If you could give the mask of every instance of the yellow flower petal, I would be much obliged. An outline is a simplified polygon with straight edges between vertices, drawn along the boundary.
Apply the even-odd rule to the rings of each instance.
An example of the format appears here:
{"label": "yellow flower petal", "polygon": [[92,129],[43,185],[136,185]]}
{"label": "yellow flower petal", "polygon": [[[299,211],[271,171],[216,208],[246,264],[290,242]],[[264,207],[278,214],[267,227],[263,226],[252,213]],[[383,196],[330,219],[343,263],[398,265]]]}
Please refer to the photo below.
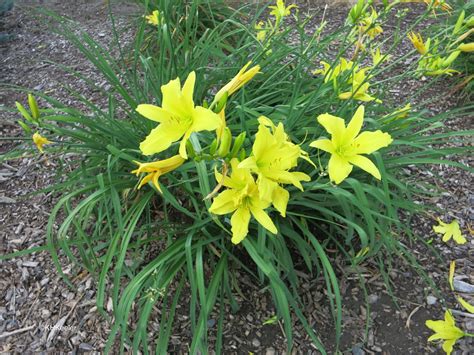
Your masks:
{"label": "yellow flower petal", "polygon": [[273,192],[272,201],[273,206],[279,211],[282,217],[286,217],[286,210],[289,199],[289,192],[285,189],[280,186],[277,186],[274,190]]}
{"label": "yellow flower petal", "polygon": [[140,143],[140,149],[143,155],[150,155],[161,152],[165,150],[171,145],[173,141],[179,140],[185,132],[185,128],[178,125],[175,126],[171,125],[161,124],[153,129],[145,139],[145,140]]}
{"label": "yellow flower petal", "polygon": [[160,123],[169,121],[171,117],[170,113],[157,106],[149,104],[141,104],[137,106],[136,111],[146,118]]}
{"label": "yellow flower petal", "polygon": [[238,194],[237,190],[226,190],[222,192],[217,196],[214,199],[209,211],[214,214],[221,215],[230,213],[236,210],[238,206],[236,206],[235,201]]}
{"label": "yellow flower petal", "polygon": [[361,155],[357,155],[353,157],[351,157],[347,160],[352,164],[357,166],[370,174],[380,181],[381,177],[381,176],[380,172],[373,162],[369,159]]}
{"label": "yellow flower petal", "polygon": [[458,302],[466,309],[469,313],[474,314],[474,306],[470,304],[461,297],[457,297]]}
{"label": "yellow flower petal", "polygon": [[346,131],[344,137],[345,140],[350,141],[354,140],[356,138],[360,131],[362,127],[364,118],[364,106],[360,105],[353,116],[351,120],[347,126]]}
{"label": "yellow flower petal", "polygon": [[348,177],[352,170],[352,165],[345,159],[336,154],[332,154],[328,164],[328,170],[329,176],[331,180],[338,184]]}
{"label": "yellow flower petal", "polygon": [[328,133],[332,135],[332,139],[333,143],[338,144],[342,140],[345,130],[345,123],[343,119],[326,113],[326,114],[319,115],[317,119],[320,124],[325,128]]}
{"label": "yellow flower petal", "polygon": [[332,143],[331,140],[327,139],[319,139],[310,143],[310,146],[327,152],[333,154],[334,152],[334,148]]}
{"label": "yellow flower petal", "polygon": [[451,290],[454,291],[454,287],[453,283],[455,268],[455,261],[451,261],[450,266],[449,275],[448,279]]}
{"label": "yellow flower petal", "polygon": [[266,229],[272,233],[275,234],[278,232],[276,227],[273,222],[270,218],[267,213],[265,213],[263,209],[255,208],[251,205],[250,210],[255,219]]}
{"label": "yellow flower petal", "polygon": [[390,135],[379,130],[373,132],[362,132],[359,136],[355,138],[352,144],[353,148],[351,151],[354,154],[370,154],[378,150],[391,144],[393,140]]}
{"label": "yellow flower petal", "polygon": [[233,235],[231,240],[233,244],[238,244],[247,236],[248,232],[248,227],[250,219],[250,211],[246,208],[242,207],[237,209],[234,213],[231,218],[232,232]]}
{"label": "yellow flower petal", "polygon": [[210,110],[200,106],[196,106],[194,110],[193,119],[193,124],[191,128],[190,128],[193,132],[197,132],[205,130],[211,131],[217,129],[221,123],[221,119],[218,114],[215,113]]}

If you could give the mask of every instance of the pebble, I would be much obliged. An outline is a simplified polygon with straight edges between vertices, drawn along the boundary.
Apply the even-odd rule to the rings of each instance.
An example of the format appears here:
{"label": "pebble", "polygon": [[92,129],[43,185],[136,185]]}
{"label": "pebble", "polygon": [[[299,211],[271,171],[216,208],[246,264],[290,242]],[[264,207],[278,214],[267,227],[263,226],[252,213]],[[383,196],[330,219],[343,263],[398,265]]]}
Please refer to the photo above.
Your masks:
{"label": "pebble", "polygon": [[23,266],[28,267],[35,267],[39,265],[39,262],[29,261],[24,261],[22,264]]}
{"label": "pebble", "polygon": [[454,289],[459,292],[470,293],[474,293],[474,285],[472,285],[463,281],[458,280],[454,279],[453,282]]}
{"label": "pebble", "polygon": [[46,319],[50,318],[51,314],[51,312],[50,311],[46,309],[42,309],[41,311],[41,315],[42,319]]}
{"label": "pebble", "polygon": [[252,341],[252,345],[255,347],[260,347],[261,343],[260,342],[257,338],[254,338]]}
{"label": "pebble", "polygon": [[366,351],[362,350],[361,345],[357,344],[358,345],[354,345],[352,349],[352,355],[364,355]]}
{"label": "pebble", "polygon": [[429,295],[426,300],[428,305],[432,305],[436,304],[437,300],[437,298],[431,295]]}
{"label": "pebble", "polygon": [[368,300],[369,304],[373,304],[377,302],[379,298],[379,296],[375,294],[372,294],[368,296]]}

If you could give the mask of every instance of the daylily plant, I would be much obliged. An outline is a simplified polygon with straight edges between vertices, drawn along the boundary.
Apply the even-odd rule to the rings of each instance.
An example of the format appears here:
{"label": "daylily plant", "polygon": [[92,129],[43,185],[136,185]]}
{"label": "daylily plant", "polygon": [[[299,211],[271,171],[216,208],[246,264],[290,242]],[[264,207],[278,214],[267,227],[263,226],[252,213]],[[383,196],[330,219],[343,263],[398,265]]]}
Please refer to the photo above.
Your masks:
{"label": "daylily plant", "polygon": [[353,116],[347,127],[343,119],[326,113],[318,116],[317,120],[326,130],[331,135],[331,139],[320,139],[313,142],[309,145],[332,154],[328,164],[328,172],[331,180],[338,184],[348,177],[352,170],[354,164],[370,174],[380,181],[381,177],[380,172],[373,162],[362,154],[370,154],[384,147],[386,147],[393,141],[390,135],[379,130],[372,132],[364,132],[360,133],[363,123],[364,115],[364,107],[361,104]]}
{"label": "daylily plant", "polygon": [[188,76],[182,88],[178,78],[161,87],[163,97],[161,107],[149,104],[142,104],[137,107],[137,112],[149,119],[160,123],[150,133],[140,145],[140,149],[144,155],[150,155],[161,152],[170,147],[172,143],[177,141],[182,138],[179,149],[180,156],[187,160],[186,143],[193,132],[206,131],[211,131],[216,129],[221,123],[221,118],[215,113],[209,109],[199,106],[195,106],[193,99],[193,94],[196,77],[194,70]]}

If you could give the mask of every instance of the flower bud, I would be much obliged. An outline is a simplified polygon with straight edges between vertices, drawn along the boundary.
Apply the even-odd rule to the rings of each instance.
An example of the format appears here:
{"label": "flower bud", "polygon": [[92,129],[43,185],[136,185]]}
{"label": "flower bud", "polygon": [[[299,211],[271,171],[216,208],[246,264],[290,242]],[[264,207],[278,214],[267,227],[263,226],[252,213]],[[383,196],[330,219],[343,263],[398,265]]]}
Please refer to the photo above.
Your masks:
{"label": "flower bud", "polygon": [[28,94],[28,101],[31,113],[34,120],[37,121],[39,120],[40,115],[36,99],[35,98],[32,94]]}
{"label": "flower bud", "polygon": [[23,106],[21,103],[17,102],[15,102],[16,106],[18,110],[26,120],[30,122],[34,122],[33,118],[31,116],[28,112]]}
{"label": "flower bud", "polygon": [[18,122],[18,123],[27,134],[31,134],[32,131],[30,127],[24,122],[20,120],[16,122]]}
{"label": "flower bud", "polygon": [[217,152],[218,156],[223,158],[227,156],[229,153],[230,147],[232,143],[232,134],[229,128],[225,127],[224,131],[221,138],[219,148]]}
{"label": "flower bud", "polygon": [[246,137],[246,132],[243,132],[239,134],[234,141],[234,144],[230,153],[230,157],[232,158],[236,157],[239,151],[243,144]]}
{"label": "flower bud", "polygon": [[469,42],[471,43],[462,43],[462,44],[458,46],[458,49],[463,52],[474,52],[474,42]]}

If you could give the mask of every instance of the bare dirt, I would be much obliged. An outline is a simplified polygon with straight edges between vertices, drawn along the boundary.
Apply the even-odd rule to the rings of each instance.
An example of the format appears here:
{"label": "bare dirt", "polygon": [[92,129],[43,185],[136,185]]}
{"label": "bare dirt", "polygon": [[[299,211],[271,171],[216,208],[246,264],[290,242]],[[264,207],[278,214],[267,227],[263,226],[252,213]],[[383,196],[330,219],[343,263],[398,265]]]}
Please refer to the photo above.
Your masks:
{"label": "bare dirt", "polygon": [[[0,352],[19,352],[102,351],[111,325],[99,315],[95,306],[95,280],[64,263],[65,273],[73,279],[74,288],[69,288],[59,276],[47,250],[0,262]],[[341,286],[344,300],[342,350],[346,354],[424,354],[441,353],[440,346],[426,341],[431,332],[423,325],[427,319],[441,319],[446,307],[461,311],[451,296],[444,300],[409,266],[393,258],[389,267],[392,289],[388,290],[377,265],[370,262],[362,265],[360,271],[368,297],[367,303],[359,278],[340,261],[334,260],[343,278]],[[112,33],[103,1],[18,1],[14,9],[5,19],[3,30],[14,36],[11,41],[0,44],[0,83],[44,91],[69,105],[76,105],[67,87],[93,97],[94,93],[86,83],[63,71],[51,62],[72,66],[100,84],[106,85],[89,62],[71,45],[59,36],[49,32],[47,27],[29,7],[45,6],[73,19],[77,25],[103,44],[111,43]],[[54,157],[39,157],[32,147],[31,151],[0,166],[0,251],[4,254],[41,246],[45,243],[45,231],[49,214],[54,204],[53,196],[47,193],[25,195],[53,183],[56,168]],[[434,166],[427,172],[414,168],[409,171],[415,181],[421,179],[437,184],[444,192],[431,199],[443,212],[436,216],[419,216],[411,222],[414,230],[440,250],[446,260],[457,260],[457,279],[474,285],[474,241],[472,237],[473,205],[472,176],[459,169],[443,166]],[[274,313],[271,297],[245,275],[240,275],[245,298],[237,297],[242,307],[234,315],[229,310],[224,331],[224,349],[226,354],[285,354],[285,338],[280,324],[263,325]],[[333,348],[332,316],[327,303],[322,280],[309,278],[301,286],[301,296],[308,306],[306,310],[327,348]],[[441,263],[419,245],[412,245],[421,265],[444,295],[449,295],[447,280],[449,262]],[[456,217],[469,241],[463,246],[442,243],[431,229],[437,216],[447,219]],[[5,153],[18,143],[23,135],[16,123],[17,114],[12,111],[0,111],[0,153]],[[171,350],[175,353],[186,353],[189,336],[185,301],[177,313],[177,328],[171,340]],[[123,29],[124,41],[131,40],[126,26],[140,13],[136,6],[125,3],[114,6],[118,27]],[[0,89],[0,107],[13,108],[15,101],[24,101],[24,95],[3,85]],[[305,337],[303,330],[296,327],[294,353],[318,353]],[[346,8],[328,9],[325,14],[333,28],[343,21],[348,13]],[[318,13],[314,19],[316,28],[323,13],[321,5],[300,1],[300,12]],[[434,112],[457,106],[460,98],[454,94],[430,107]],[[474,318],[458,312],[455,320],[467,331],[474,333]],[[409,90],[419,84],[414,82],[394,89],[393,97],[403,103]],[[455,346],[459,353],[470,354],[474,348],[473,340],[463,339]],[[448,124],[451,129],[473,129],[473,121],[460,121],[454,117]],[[448,90],[451,86],[451,81],[440,81],[433,90]],[[459,161],[472,166],[472,157],[462,157]],[[411,8],[415,15],[423,9],[415,4]],[[474,302],[474,294],[466,294],[465,298]],[[410,43],[404,41],[403,50],[408,50]],[[211,318],[209,325],[215,324]]]}

